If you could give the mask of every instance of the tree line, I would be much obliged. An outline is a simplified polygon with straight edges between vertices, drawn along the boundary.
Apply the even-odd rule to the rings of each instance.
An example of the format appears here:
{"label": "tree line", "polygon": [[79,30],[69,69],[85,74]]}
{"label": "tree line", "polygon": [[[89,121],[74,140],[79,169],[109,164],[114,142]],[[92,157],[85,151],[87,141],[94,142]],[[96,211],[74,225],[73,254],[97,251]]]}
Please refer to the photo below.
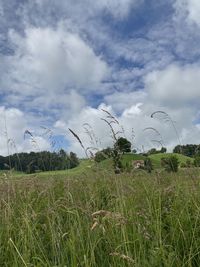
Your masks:
{"label": "tree line", "polygon": [[70,169],[77,167],[79,164],[79,160],[77,156],[74,152],[70,152],[68,155],[62,148],[60,151],[56,152],[43,151],[41,152],[19,153],[4,157],[0,155],[0,170],[4,170],[13,169],[17,171],[21,171],[27,173],[31,173],[47,171],[52,171]]}
{"label": "tree line", "polygon": [[185,145],[178,145],[174,148],[173,153],[177,153],[182,154],[189,157],[194,157],[198,155],[200,155],[200,145],[192,144],[189,144]]}

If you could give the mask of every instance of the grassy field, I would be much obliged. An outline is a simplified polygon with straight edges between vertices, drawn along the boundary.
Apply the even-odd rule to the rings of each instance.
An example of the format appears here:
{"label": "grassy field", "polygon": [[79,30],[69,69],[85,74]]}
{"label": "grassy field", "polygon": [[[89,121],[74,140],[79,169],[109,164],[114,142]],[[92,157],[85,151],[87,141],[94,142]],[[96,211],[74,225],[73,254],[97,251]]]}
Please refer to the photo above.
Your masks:
{"label": "grassy field", "polygon": [[[154,169],[158,169],[161,168],[161,159],[164,157],[176,156],[177,157],[180,164],[182,163],[186,163],[189,159],[192,163],[193,161],[193,159],[189,157],[185,156],[181,154],[173,153],[167,153],[165,154],[161,153],[157,153],[159,154],[155,154],[149,155],[150,160],[151,159]],[[128,162],[129,165],[132,161],[137,160],[144,160],[145,158],[144,156],[136,154],[125,154],[124,156],[123,154],[122,162],[125,167]]]}
{"label": "grassy field", "polygon": [[16,175],[9,172],[1,176],[0,185],[0,266],[4,267],[39,266],[58,267],[71,266],[90,267],[94,266],[105,267],[111,266],[166,267],[200,266],[200,171],[196,169],[189,169],[181,170],[176,174],[169,174],[157,169],[151,175],[141,170],[117,175],[104,167],[94,164],[89,161],[83,161],[78,169],[67,171],[29,175]]}

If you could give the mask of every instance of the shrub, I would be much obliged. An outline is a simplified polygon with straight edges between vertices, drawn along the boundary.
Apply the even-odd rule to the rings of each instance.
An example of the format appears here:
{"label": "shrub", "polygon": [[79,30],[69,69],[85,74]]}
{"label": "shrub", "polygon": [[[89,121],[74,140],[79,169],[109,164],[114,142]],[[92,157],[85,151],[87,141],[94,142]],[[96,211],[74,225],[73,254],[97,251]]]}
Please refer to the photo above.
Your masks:
{"label": "shrub", "polygon": [[195,156],[194,163],[195,168],[196,167],[200,167],[200,156],[198,155],[199,156]]}
{"label": "shrub", "polygon": [[187,167],[186,163],[182,162],[180,165],[181,168],[186,168]]}
{"label": "shrub", "polygon": [[186,161],[186,166],[187,168],[191,168],[192,166],[192,161],[188,159]]}
{"label": "shrub", "polygon": [[95,155],[95,156],[94,160],[97,162],[100,162],[106,159],[111,157],[112,155],[112,149],[109,147],[107,148],[97,152]]}
{"label": "shrub", "polygon": [[144,168],[147,172],[152,173],[150,172],[154,169],[153,168],[152,162],[150,158],[146,157],[144,161]]}
{"label": "shrub", "polygon": [[95,155],[95,158],[94,158],[96,162],[100,162],[106,159],[107,157],[102,151],[98,151]]}
{"label": "shrub", "polygon": [[175,156],[169,156],[171,157],[163,158],[161,160],[161,166],[163,166],[164,167],[166,171],[171,172],[177,172],[178,170],[179,162],[177,157]]}

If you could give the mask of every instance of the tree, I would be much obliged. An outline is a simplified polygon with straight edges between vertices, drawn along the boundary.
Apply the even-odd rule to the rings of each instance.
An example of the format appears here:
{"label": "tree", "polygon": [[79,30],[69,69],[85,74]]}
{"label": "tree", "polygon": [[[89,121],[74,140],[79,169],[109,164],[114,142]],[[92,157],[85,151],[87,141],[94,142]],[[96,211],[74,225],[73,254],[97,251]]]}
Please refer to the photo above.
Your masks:
{"label": "tree", "polygon": [[166,153],[167,151],[168,150],[164,147],[162,147],[160,151],[160,153]]}
{"label": "tree", "polygon": [[39,152],[21,153],[15,154],[5,157],[0,156],[0,170],[5,170],[11,167],[15,169],[17,171],[22,171],[28,173],[32,173],[40,171],[44,171],[63,170],[76,167],[79,163],[79,161],[75,153],[71,152],[69,156],[65,151],[61,149],[59,152],[55,152],[45,151]]}
{"label": "tree", "polygon": [[195,168],[196,167],[200,167],[200,156],[198,155],[196,157],[195,155],[194,163]]}
{"label": "tree", "polygon": [[161,160],[161,164],[165,169],[166,171],[171,172],[177,172],[178,170],[179,162],[177,157],[175,156],[169,156],[171,157],[163,158]]}
{"label": "tree", "polygon": [[150,158],[146,157],[144,161],[144,169],[149,173],[151,173],[153,169],[153,167],[152,162]]}
{"label": "tree", "polygon": [[149,155],[153,154],[157,154],[159,152],[154,148],[150,149],[147,153]]}
{"label": "tree", "polygon": [[100,162],[106,159],[107,158],[105,154],[101,151],[99,151],[95,153],[95,155],[94,159],[96,162]]}
{"label": "tree", "polygon": [[131,152],[131,142],[126,139],[126,138],[121,137],[119,138],[118,139],[115,144],[114,147],[115,150],[118,150],[124,154],[124,153]]}
{"label": "tree", "polygon": [[167,151],[168,150],[164,147],[162,147],[161,150],[156,150],[156,148],[154,148],[150,149],[147,153],[148,155],[162,153],[166,153]]}
{"label": "tree", "polygon": [[109,147],[107,148],[97,152],[95,155],[95,156],[94,160],[97,162],[100,162],[106,159],[111,157],[112,155],[112,149]]}
{"label": "tree", "polygon": [[182,154],[189,157],[194,157],[196,155],[200,155],[200,145],[190,144],[186,144],[188,145],[179,145],[174,148],[173,153],[177,153]]}
{"label": "tree", "polygon": [[122,170],[123,168],[121,160],[121,156],[118,149],[114,149],[112,152],[112,156],[114,168],[114,172],[117,174],[119,174]]}
{"label": "tree", "polygon": [[78,166],[79,164],[79,160],[76,154],[77,153],[71,152],[70,153],[69,157],[70,161],[70,168],[74,168]]}

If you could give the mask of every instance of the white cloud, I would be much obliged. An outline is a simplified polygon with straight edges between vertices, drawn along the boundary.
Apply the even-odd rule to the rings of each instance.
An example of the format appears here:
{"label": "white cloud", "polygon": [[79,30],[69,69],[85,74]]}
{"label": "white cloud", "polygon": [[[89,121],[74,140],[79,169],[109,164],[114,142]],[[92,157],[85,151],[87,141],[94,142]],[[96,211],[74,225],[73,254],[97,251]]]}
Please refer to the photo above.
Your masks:
{"label": "white cloud", "polygon": [[[84,123],[89,123],[98,137],[101,141],[100,148],[112,145],[113,141],[111,137],[109,127],[101,119],[105,114],[100,110],[103,108],[115,115],[125,130],[126,137],[131,140],[132,128],[135,132],[134,145],[140,149],[144,148],[145,150],[158,145],[154,140],[160,141],[160,137],[155,132],[150,130],[144,131],[145,128],[152,127],[158,130],[162,136],[162,140],[167,147],[171,149],[178,144],[180,139],[183,144],[188,143],[199,143],[199,138],[200,132],[198,123],[195,126],[195,121],[198,121],[200,92],[198,87],[200,74],[200,68],[196,65],[187,65],[183,67],[176,65],[171,65],[161,71],[153,71],[146,76],[145,81],[145,91],[137,91],[130,93],[115,93],[104,99],[109,105],[102,104],[97,108],[88,107],[83,109],[76,117],[72,117],[68,122],[59,121],[56,126],[61,129],[71,128],[78,134],[86,147],[91,146],[89,137],[84,133],[83,126]],[[68,138],[71,144],[70,149],[76,151],[78,154],[83,156],[84,154],[79,144],[75,138],[69,134]],[[174,122],[176,131],[170,121],[166,122],[162,115],[151,118],[151,114],[158,110],[162,110],[166,112]],[[114,114],[117,111],[118,115]],[[176,133],[178,131],[178,137]]]}
{"label": "white cloud", "polygon": [[182,13],[182,15],[185,14],[189,20],[191,22],[195,23],[200,26],[200,15],[199,17],[200,11],[200,1],[198,0],[177,0],[175,3],[175,7],[177,11],[178,14]]}
{"label": "white cloud", "polygon": [[160,71],[154,71],[148,74],[145,80],[147,91],[151,98],[161,105],[176,106],[182,106],[187,103],[190,104],[194,103],[198,104],[200,97],[200,92],[199,88],[200,80],[200,66],[196,65],[187,65],[183,67],[174,64],[169,66],[165,69]]}
{"label": "white cloud", "polygon": [[139,91],[127,92],[114,92],[113,94],[107,95],[104,97],[104,101],[109,105],[112,105],[113,109],[117,112],[119,113],[123,113],[124,110],[138,104],[139,103],[144,102],[147,96],[147,93],[142,90],[137,90]]}
{"label": "white cloud", "polygon": [[49,150],[50,146],[49,142],[42,137],[36,134],[34,135],[35,145],[32,143],[30,138],[24,139],[24,134],[26,130],[30,130],[31,125],[29,119],[31,118],[18,109],[12,108],[6,108],[1,106],[0,109],[0,122],[1,126],[0,139],[0,155],[4,155],[5,156],[9,154],[20,152],[25,152],[43,150]]}
{"label": "white cloud", "polygon": [[24,36],[18,33],[14,30],[9,31],[10,44],[14,50],[14,54],[6,55],[1,56],[0,67],[0,79],[1,93],[3,93],[5,103],[9,103],[12,106],[21,107],[28,112],[34,108],[41,112],[48,111],[52,115],[63,114],[66,109],[69,118],[71,113],[78,112],[85,104],[84,96],[91,92],[95,92],[101,88],[100,84],[109,74],[110,70],[106,62],[101,57],[101,55],[96,55],[87,42],[82,39],[77,34],[70,32],[61,22],[56,28],[46,27],[42,28],[30,27],[26,28]]}
{"label": "white cloud", "polygon": [[26,94],[35,93],[39,91],[62,91],[67,87],[85,87],[90,89],[102,81],[106,77],[108,70],[106,63],[102,60],[100,56],[96,56],[93,50],[77,35],[66,31],[60,25],[56,30],[49,28],[27,28],[25,32],[25,37],[19,36],[16,32],[10,31],[10,38],[17,48],[14,56],[9,61],[12,65],[12,78],[19,80],[19,90],[23,84],[31,84],[33,85],[25,89],[30,90],[34,92],[23,92]]}

